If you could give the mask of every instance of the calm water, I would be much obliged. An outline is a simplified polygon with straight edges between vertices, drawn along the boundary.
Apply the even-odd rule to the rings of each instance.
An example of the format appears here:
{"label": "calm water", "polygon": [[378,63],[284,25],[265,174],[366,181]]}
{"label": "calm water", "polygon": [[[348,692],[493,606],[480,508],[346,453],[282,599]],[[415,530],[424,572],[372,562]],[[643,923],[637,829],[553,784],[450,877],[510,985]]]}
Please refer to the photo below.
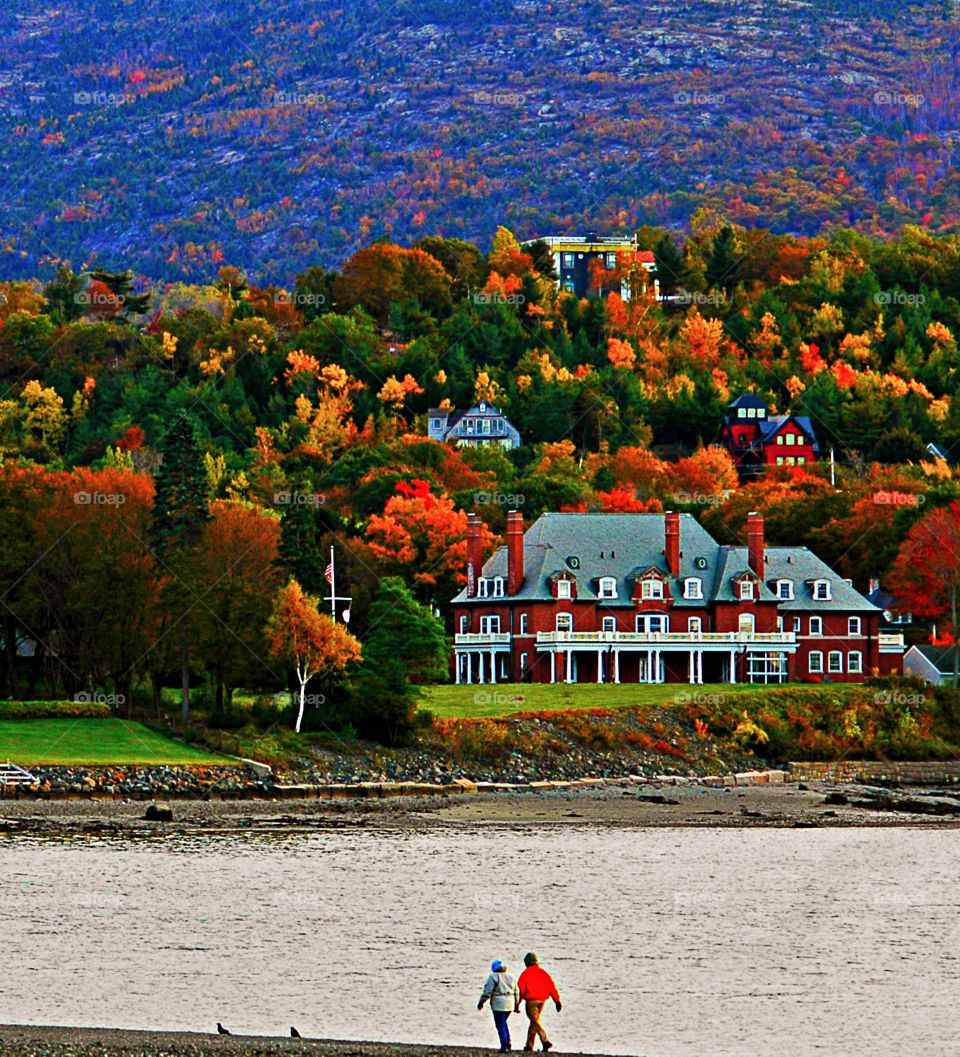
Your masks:
{"label": "calm water", "polygon": [[324,834],[283,838],[172,838],[161,842],[0,842],[3,968],[0,978],[0,1021],[211,1030],[219,1018],[236,1032],[286,1033],[290,1024],[311,1035],[492,1045],[490,1014],[474,1007],[490,959],[502,955],[516,968],[524,951],[533,947],[558,980],[566,1004],[562,1014],[547,1013],[558,1049],[684,1057],[741,1057],[787,1053],[794,1057],[937,1057],[956,1054],[960,893],[957,831],[885,830],[644,830],[488,827],[466,832]]}

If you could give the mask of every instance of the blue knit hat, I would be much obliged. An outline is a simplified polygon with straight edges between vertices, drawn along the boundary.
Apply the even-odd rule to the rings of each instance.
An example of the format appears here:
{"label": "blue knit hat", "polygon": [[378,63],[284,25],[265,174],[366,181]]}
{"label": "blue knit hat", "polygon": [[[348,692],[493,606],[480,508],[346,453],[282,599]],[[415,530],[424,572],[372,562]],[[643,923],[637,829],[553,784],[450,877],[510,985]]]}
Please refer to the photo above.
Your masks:
{"label": "blue knit hat", "polygon": [[506,965],[502,960],[498,958],[493,961],[491,965],[491,971],[495,972],[502,971],[506,969]]}

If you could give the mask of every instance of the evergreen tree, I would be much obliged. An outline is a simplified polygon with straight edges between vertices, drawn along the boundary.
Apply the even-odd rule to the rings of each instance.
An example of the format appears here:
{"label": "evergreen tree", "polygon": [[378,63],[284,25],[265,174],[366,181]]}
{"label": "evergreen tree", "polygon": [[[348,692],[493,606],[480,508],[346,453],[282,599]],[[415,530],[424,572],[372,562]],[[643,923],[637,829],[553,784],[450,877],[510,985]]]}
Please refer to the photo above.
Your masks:
{"label": "evergreen tree", "polygon": [[119,273],[102,270],[94,270],[89,273],[91,280],[102,283],[116,296],[121,308],[121,314],[126,316],[144,314],[149,309],[150,293],[136,294],[132,292],[133,277],[130,271]]}
{"label": "evergreen tree", "polygon": [[369,612],[369,631],[363,642],[362,663],[357,677],[352,706],[352,714],[359,733],[393,746],[409,739],[414,723],[414,714],[419,695],[415,684],[445,680],[448,670],[448,647],[442,623],[428,608],[418,603],[407,585],[398,577],[384,577]]}
{"label": "evergreen tree", "polygon": [[44,289],[44,294],[48,307],[48,314],[59,323],[66,323],[78,319],[83,313],[84,307],[79,298],[84,286],[83,278],[74,274],[68,267],[61,267]]}
{"label": "evergreen tree", "polygon": [[655,246],[654,251],[656,273],[661,293],[666,294],[675,292],[683,280],[684,272],[684,258],[674,241],[668,234],[664,234]]}
{"label": "evergreen tree", "polygon": [[206,475],[202,455],[193,425],[185,411],[179,411],[172,428],[162,438],[158,447],[162,460],[156,476],[151,540],[158,562],[160,575],[165,579],[162,595],[169,618],[180,629],[181,665],[182,720],[186,728],[190,712],[189,659],[190,611],[196,603],[196,592],[190,583],[194,578],[190,560],[200,539],[204,524],[209,518]]}
{"label": "evergreen tree", "polygon": [[741,255],[738,250],[733,229],[728,225],[720,229],[713,241],[710,257],[706,269],[706,278],[709,289],[726,289],[735,285],[741,260]]}

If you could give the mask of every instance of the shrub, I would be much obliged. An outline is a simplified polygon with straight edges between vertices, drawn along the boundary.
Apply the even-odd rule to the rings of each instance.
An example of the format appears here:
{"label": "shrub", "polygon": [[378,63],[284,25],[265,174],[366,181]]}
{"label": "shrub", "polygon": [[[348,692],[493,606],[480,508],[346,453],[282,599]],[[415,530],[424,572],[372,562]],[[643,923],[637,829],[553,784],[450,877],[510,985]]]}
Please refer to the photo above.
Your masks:
{"label": "shrub", "polygon": [[112,716],[111,707],[104,701],[11,701],[0,701],[0,720],[50,718],[96,718]]}

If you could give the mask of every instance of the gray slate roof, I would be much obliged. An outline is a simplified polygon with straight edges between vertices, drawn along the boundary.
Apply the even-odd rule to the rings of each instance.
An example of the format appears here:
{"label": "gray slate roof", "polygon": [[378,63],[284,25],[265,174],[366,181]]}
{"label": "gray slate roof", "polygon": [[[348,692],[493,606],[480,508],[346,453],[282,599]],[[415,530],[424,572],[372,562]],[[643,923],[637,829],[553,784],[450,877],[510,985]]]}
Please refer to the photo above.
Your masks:
{"label": "gray slate roof", "polygon": [[[562,570],[576,576],[578,599],[598,600],[599,577],[612,576],[617,580],[617,600],[602,600],[602,606],[631,605],[635,576],[652,567],[668,573],[664,551],[665,517],[661,514],[613,514],[547,513],[538,518],[524,534],[524,583],[514,600],[551,600],[549,578]],[[680,514],[680,578],[668,578],[675,607],[700,607],[709,602],[735,602],[733,578],[748,570],[747,548],[720,546],[691,514]],[[766,548],[766,574],[758,596],[762,602],[777,598],[769,583],[781,578],[795,580],[795,601],[780,600],[782,610],[876,612],[876,608],[806,548]],[[481,576],[507,578],[507,547],[501,547],[484,565]],[[805,580],[826,579],[831,582],[832,601],[815,601]],[[681,581],[689,576],[701,578],[703,600],[684,600]],[[452,601],[489,603],[490,599],[469,599],[464,589]],[[579,560],[579,568],[572,568],[570,558]],[[705,569],[698,566],[698,559],[706,563]]]}
{"label": "gray slate roof", "polygon": [[925,645],[913,645],[907,653],[918,653],[936,669],[940,674],[953,676],[954,663],[957,647]]}

